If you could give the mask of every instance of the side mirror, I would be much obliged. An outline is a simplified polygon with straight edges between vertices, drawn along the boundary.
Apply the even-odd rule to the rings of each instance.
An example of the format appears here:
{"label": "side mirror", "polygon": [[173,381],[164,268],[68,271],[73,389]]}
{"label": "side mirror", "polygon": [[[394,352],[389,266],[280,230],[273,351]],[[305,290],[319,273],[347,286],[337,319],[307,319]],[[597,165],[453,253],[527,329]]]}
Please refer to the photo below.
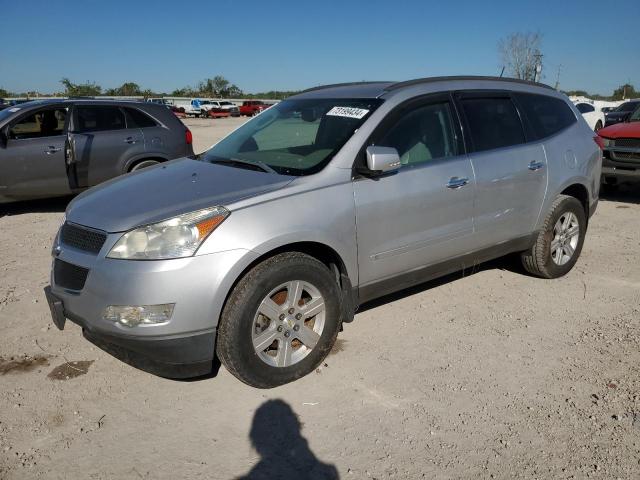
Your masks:
{"label": "side mirror", "polygon": [[401,165],[399,154],[395,148],[378,146],[370,146],[366,148],[367,166],[372,173],[382,174],[398,170]]}

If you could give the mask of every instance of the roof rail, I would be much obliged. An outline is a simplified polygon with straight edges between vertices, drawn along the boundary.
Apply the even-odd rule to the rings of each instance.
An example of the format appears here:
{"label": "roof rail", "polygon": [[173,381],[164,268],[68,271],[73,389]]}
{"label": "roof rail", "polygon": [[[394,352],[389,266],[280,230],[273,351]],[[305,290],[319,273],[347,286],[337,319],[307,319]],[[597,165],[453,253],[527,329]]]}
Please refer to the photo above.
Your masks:
{"label": "roof rail", "polygon": [[379,84],[392,83],[388,81],[361,81],[359,82],[352,82],[332,84],[313,87],[304,90],[299,93],[305,93],[313,91],[331,88],[361,85]]}
{"label": "roof rail", "polygon": [[391,91],[406,87],[425,83],[429,83],[445,81],[466,80],[478,80],[497,81],[523,84],[541,87],[554,90],[551,86],[544,84],[530,81],[504,77],[484,76],[442,76],[438,77],[429,77],[394,83],[388,86],[383,90],[387,91]]}

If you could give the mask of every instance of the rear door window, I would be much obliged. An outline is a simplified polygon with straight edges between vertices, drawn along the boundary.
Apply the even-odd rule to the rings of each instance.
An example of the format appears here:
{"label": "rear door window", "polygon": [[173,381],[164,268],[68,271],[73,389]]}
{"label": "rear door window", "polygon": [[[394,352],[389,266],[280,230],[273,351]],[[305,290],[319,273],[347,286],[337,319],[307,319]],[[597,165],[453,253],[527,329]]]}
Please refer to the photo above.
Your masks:
{"label": "rear door window", "polygon": [[127,128],[144,128],[153,127],[157,126],[157,122],[145,113],[135,108],[125,108]]}
{"label": "rear door window", "polygon": [[511,99],[507,97],[499,97],[495,98],[462,98],[461,105],[470,131],[469,135],[474,151],[482,151],[506,147],[525,143],[525,136],[523,127],[516,108]]}
{"label": "rear door window", "polygon": [[561,99],[544,95],[533,94],[517,93],[516,98],[523,111],[526,116],[538,139],[546,138],[557,133],[578,121],[568,104]]}
{"label": "rear door window", "polygon": [[37,111],[24,117],[11,126],[8,137],[11,139],[24,139],[50,137],[63,135],[64,133],[67,112],[67,108],[49,108]]}
{"label": "rear door window", "polygon": [[76,106],[76,119],[77,121],[76,130],[80,132],[84,132],[107,131],[125,129],[126,127],[124,112],[119,107],[111,106]]}

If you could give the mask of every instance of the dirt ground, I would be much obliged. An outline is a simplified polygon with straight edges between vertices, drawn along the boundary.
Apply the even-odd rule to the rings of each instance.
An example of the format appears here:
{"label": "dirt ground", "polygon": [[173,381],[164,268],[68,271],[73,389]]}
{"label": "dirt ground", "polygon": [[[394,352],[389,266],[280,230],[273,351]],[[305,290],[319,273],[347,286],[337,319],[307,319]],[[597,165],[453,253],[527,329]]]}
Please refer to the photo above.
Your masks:
{"label": "dirt ground", "polygon": [[[52,325],[42,289],[48,282],[51,242],[69,199],[52,200],[0,207],[0,479],[219,479],[244,478],[443,478],[640,479],[640,185],[603,199],[589,229],[580,261],[568,276],[551,282],[526,276],[507,258],[400,293],[364,307],[342,331],[335,349],[318,371],[292,384],[266,391],[253,389],[237,381],[223,367],[215,378],[187,382],[163,379],[130,367],[84,340],[78,327],[70,323],[62,333]],[[197,152],[241,122],[237,119],[203,120],[186,120],[194,134]]]}

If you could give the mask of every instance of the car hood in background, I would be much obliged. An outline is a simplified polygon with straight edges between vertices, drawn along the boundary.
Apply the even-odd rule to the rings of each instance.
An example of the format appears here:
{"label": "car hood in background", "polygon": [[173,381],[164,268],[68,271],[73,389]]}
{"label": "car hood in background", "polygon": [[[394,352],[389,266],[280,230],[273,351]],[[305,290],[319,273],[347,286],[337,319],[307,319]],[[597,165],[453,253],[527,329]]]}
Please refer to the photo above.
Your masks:
{"label": "car hood in background", "polygon": [[632,122],[624,123],[620,123],[606,127],[598,131],[598,135],[607,138],[611,139],[622,138],[640,138],[640,121],[634,121]]}
{"label": "car hood in background", "polygon": [[237,168],[184,158],[176,160],[154,167],[111,180],[91,189],[77,197],[69,205],[66,215],[68,221],[78,224],[110,232],[122,232],[141,225],[153,223],[185,213],[212,206],[225,206],[241,199],[253,196],[283,187],[292,181],[294,177]]}

